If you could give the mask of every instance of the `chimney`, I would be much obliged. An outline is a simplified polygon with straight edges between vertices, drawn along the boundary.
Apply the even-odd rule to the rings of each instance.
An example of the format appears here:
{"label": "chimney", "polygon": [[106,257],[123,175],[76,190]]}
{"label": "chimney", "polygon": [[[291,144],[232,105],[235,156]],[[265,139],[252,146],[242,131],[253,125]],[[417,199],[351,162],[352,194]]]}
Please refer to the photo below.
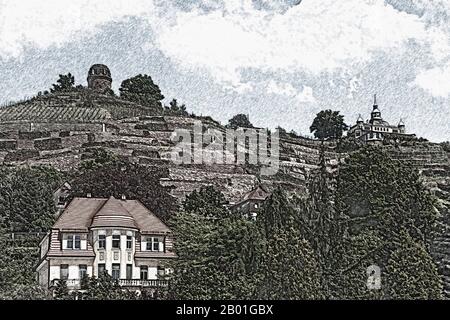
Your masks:
{"label": "chimney", "polygon": [[91,193],[87,193],[87,198],[91,198],[92,196],[92,194]]}

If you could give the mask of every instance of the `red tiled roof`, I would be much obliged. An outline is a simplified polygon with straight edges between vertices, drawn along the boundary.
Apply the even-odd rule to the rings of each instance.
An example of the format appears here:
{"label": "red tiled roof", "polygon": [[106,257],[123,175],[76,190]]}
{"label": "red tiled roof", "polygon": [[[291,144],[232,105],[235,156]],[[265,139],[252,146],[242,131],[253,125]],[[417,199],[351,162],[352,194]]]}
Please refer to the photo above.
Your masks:
{"label": "red tiled roof", "polygon": [[139,229],[141,233],[170,233],[171,231],[163,222],[137,200],[120,200],[110,197],[109,199],[99,198],[74,198],[56,222],[53,228],[67,231],[74,230],[83,230],[87,232],[91,227],[121,227]]}

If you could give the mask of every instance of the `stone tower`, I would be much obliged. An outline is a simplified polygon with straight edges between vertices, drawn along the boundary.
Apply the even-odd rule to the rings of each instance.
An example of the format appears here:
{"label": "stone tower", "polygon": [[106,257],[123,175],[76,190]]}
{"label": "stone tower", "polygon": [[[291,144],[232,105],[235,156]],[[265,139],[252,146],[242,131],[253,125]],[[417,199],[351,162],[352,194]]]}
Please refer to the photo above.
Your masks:
{"label": "stone tower", "polygon": [[101,64],[93,64],[89,70],[87,80],[88,84],[88,88],[89,88],[98,92],[104,93],[111,89],[112,80],[111,75],[109,68],[105,65]]}

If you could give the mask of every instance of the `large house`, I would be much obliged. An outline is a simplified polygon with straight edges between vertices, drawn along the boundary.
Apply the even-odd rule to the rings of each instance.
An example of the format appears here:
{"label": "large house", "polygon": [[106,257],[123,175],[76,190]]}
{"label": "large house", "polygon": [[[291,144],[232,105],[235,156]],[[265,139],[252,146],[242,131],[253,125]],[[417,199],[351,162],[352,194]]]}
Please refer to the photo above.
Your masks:
{"label": "large house", "polygon": [[360,140],[364,143],[379,143],[387,138],[391,138],[401,140],[414,138],[415,134],[407,134],[405,128],[404,122],[400,119],[398,125],[391,125],[381,117],[381,112],[377,103],[376,95],[374,95],[374,101],[373,108],[370,119],[365,122],[364,121],[360,114],[355,125],[351,126],[348,132],[348,135]]}
{"label": "large house", "polygon": [[173,239],[171,230],[141,203],[137,200],[117,199],[113,197],[108,198],[74,198],[58,218],[51,230],[40,243],[40,262],[36,268],[39,284],[52,290],[60,278],[66,280],[67,285],[70,290],[80,289],[80,281],[85,275],[97,277],[105,272],[109,273],[113,278],[118,280],[121,286],[138,290],[144,287],[154,287],[168,284],[159,277],[170,270],[166,266],[166,262],[176,257],[173,248]]}
{"label": "large house", "polygon": [[258,185],[258,186],[247,193],[238,201],[234,204],[229,207],[232,212],[239,212],[245,217],[251,220],[256,220],[257,216],[261,209],[262,205],[270,195],[270,194],[262,185]]}

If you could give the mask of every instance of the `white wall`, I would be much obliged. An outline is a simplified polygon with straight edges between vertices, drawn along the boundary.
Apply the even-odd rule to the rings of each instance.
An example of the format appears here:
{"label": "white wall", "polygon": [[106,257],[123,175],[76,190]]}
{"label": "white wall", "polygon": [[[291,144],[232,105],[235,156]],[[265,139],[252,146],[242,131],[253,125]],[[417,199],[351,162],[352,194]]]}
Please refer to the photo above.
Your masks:
{"label": "white wall", "polygon": [[[97,230],[93,230],[93,245],[96,256],[94,261],[93,270],[93,274],[98,277],[98,264],[104,263],[107,271],[110,275],[112,272],[112,264],[120,264],[120,279],[126,279],[126,268],[127,264],[131,264],[133,267],[132,277],[135,277],[134,263],[135,245],[135,240],[136,232],[132,230],[120,229],[122,230],[104,229]],[[98,249],[98,234],[106,234],[106,249]],[[112,242],[113,234],[120,234],[120,249],[112,249]],[[131,249],[127,249],[126,246],[127,235],[132,235],[132,244]],[[105,258],[100,260],[102,252]]]}
{"label": "white wall", "polygon": [[58,265],[54,265],[56,266],[50,266],[50,276],[49,281],[52,281],[54,279],[59,279],[60,277],[60,266]]}

